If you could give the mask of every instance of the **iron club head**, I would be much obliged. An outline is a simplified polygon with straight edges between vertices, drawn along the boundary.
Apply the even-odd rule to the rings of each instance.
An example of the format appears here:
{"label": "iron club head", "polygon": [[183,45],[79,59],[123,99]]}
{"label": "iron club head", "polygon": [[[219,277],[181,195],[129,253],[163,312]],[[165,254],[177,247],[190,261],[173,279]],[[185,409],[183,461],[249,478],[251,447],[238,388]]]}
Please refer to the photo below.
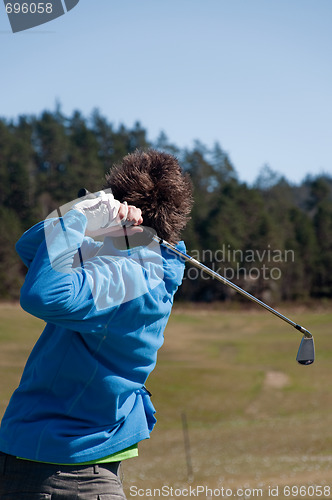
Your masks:
{"label": "iron club head", "polygon": [[303,336],[298,351],[297,356],[296,358],[297,362],[303,365],[309,365],[313,363],[315,359],[315,352],[314,341],[313,337],[309,337]]}

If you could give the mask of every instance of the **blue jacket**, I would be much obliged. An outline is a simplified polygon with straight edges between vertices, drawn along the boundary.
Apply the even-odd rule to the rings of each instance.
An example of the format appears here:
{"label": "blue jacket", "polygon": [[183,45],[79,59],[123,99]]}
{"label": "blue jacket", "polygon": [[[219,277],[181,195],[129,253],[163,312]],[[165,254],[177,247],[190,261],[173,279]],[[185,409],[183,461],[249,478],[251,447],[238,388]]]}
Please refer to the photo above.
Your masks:
{"label": "blue jacket", "polygon": [[[148,376],[155,366],[158,350],[163,343],[163,334],[172,306],[174,295],[182,280],[184,265],[178,258],[159,246],[136,247],[130,251],[116,250],[110,237],[103,244],[85,236],[86,216],[72,209],[61,219],[50,219],[37,224],[23,235],[16,245],[17,251],[29,269],[21,293],[21,307],[46,322],[45,329],[30,354],[19,386],[14,393],[6,410],[0,429],[0,450],[23,458],[54,463],[77,463],[98,459],[126,448],[148,437],[156,421],[154,415],[155,411],[144,385]],[[185,250],[182,241],[177,248]]]}

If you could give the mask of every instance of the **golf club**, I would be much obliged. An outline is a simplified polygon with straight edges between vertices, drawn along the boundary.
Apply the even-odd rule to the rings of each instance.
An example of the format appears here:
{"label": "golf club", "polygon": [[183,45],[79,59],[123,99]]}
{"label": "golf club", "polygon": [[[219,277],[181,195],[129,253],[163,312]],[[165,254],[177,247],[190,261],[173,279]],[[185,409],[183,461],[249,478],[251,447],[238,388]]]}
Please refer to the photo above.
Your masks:
{"label": "golf club", "polygon": [[[307,329],[291,320],[279,312],[255,297],[243,289],[189,255],[179,250],[174,246],[161,238],[148,228],[144,227],[144,231],[150,236],[150,238],[164,247],[169,251],[179,256],[183,261],[188,262],[229,287],[230,287],[253,302],[254,302],[292,326],[303,334],[296,358],[298,363],[304,365],[309,365],[313,363],[315,359],[315,353],[314,340],[312,334]],[[78,191],[78,197],[90,196],[90,193],[84,187]]]}

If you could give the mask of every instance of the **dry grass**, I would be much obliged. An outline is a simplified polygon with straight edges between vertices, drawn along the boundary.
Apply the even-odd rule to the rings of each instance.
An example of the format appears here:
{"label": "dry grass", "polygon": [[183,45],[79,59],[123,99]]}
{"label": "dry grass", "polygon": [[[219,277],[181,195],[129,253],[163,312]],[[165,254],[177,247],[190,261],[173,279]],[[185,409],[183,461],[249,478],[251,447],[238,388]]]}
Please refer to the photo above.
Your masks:
{"label": "dry grass", "polygon": [[[232,488],[233,498],[245,498],[235,494],[237,488],[251,488],[263,491],[263,498],[268,498],[268,488],[279,485],[278,498],[288,498],[284,485],[308,486],[315,485],[332,486],[332,438],[331,434],[332,414],[332,397],[330,387],[331,356],[332,352],[331,335],[332,314],[330,308],[322,307],[312,311],[307,308],[283,308],[282,312],[312,331],[315,337],[317,362],[308,368],[296,364],[295,358],[302,335],[267,312],[255,309],[230,311],[211,308],[201,310],[191,307],[174,309],[165,335],[166,341],[160,352],[157,367],[147,383],[157,410],[158,423],[149,441],[140,444],[140,458],[123,463],[124,481],[128,497],[133,498],[131,487],[157,489],[167,485],[178,488],[201,485],[214,489],[224,487]],[[193,482],[189,483],[181,418],[182,411],[186,414],[191,445],[191,456],[194,473]],[[312,498],[313,489],[308,489],[308,497],[303,489],[299,498]],[[210,498],[203,492],[199,498]],[[326,489],[327,498],[332,498]],[[262,491],[256,491],[257,498]]]}
{"label": "dry grass", "polygon": [[0,303],[0,414],[2,415],[8,403],[10,397],[13,391],[17,386],[19,382],[25,362],[35,342],[39,336],[43,328],[43,323],[42,321],[27,314],[16,304],[4,303]]}
{"label": "dry grass", "polygon": [[[332,430],[331,362],[332,347],[331,338],[332,313],[329,306],[313,310],[309,308],[279,308],[282,312],[313,332],[316,343],[316,363],[308,368],[294,362],[301,337],[298,332],[268,313],[255,309],[229,311],[225,307],[200,309],[189,307],[175,307],[165,333],[166,342],[160,351],[157,367],[148,380],[147,386],[153,395],[152,399],[157,411],[158,422],[150,440],[140,444],[138,458],[123,463],[124,485],[128,498],[135,497],[135,487],[144,489],[143,498],[152,496],[152,489],[166,486],[176,488],[194,488],[198,485],[213,489],[232,488],[233,498],[269,498],[269,487],[279,486],[278,498],[289,498],[283,490],[283,485],[312,486],[332,486]],[[14,388],[18,383],[26,358],[43,327],[43,323],[26,314],[16,306],[1,305],[0,354],[0,404],[3,411]],[[181,413],[186,413],[189,429],[193,478],[188,478],[187,466],[181,420]],[[253,488],[251,496],[236,496],[236,488]],[[296,498],[318,498],[311,490],[303,491]],[[210,493],[202,492],[198,498],[211,498]],[[326,489],[321,498],[332,498]]]}

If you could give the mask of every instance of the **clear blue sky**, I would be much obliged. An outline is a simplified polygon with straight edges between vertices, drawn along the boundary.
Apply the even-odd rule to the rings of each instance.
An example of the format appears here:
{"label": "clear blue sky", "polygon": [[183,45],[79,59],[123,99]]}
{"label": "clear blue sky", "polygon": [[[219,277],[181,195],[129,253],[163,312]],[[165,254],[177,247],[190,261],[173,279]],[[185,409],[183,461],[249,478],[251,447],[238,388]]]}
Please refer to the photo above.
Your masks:
{"label": "clear blue sky", "polygon": [[79,4],[65,15],[33,30],[12,34],[3,3],[0,7],[1,76],[0,81],[0,116],[9,118],[28,113],[38,114],[45,109],[54,110],[56,99],[61,102],[63,112],[69,116],[74,109],[79,109],[87,117],[96,106],[115,126],[121,122],[130,128],[138,119],[147,130],[150,139],[155,140],[162,129],[172,142],[181,147],[191,147],[194,139],[198,139],[211,148],[216,140],[228,154],[241,180],[252,183],[265,163],[293,182],[300,182],[307,174],[332,173],[332,0],[80,0]]}

